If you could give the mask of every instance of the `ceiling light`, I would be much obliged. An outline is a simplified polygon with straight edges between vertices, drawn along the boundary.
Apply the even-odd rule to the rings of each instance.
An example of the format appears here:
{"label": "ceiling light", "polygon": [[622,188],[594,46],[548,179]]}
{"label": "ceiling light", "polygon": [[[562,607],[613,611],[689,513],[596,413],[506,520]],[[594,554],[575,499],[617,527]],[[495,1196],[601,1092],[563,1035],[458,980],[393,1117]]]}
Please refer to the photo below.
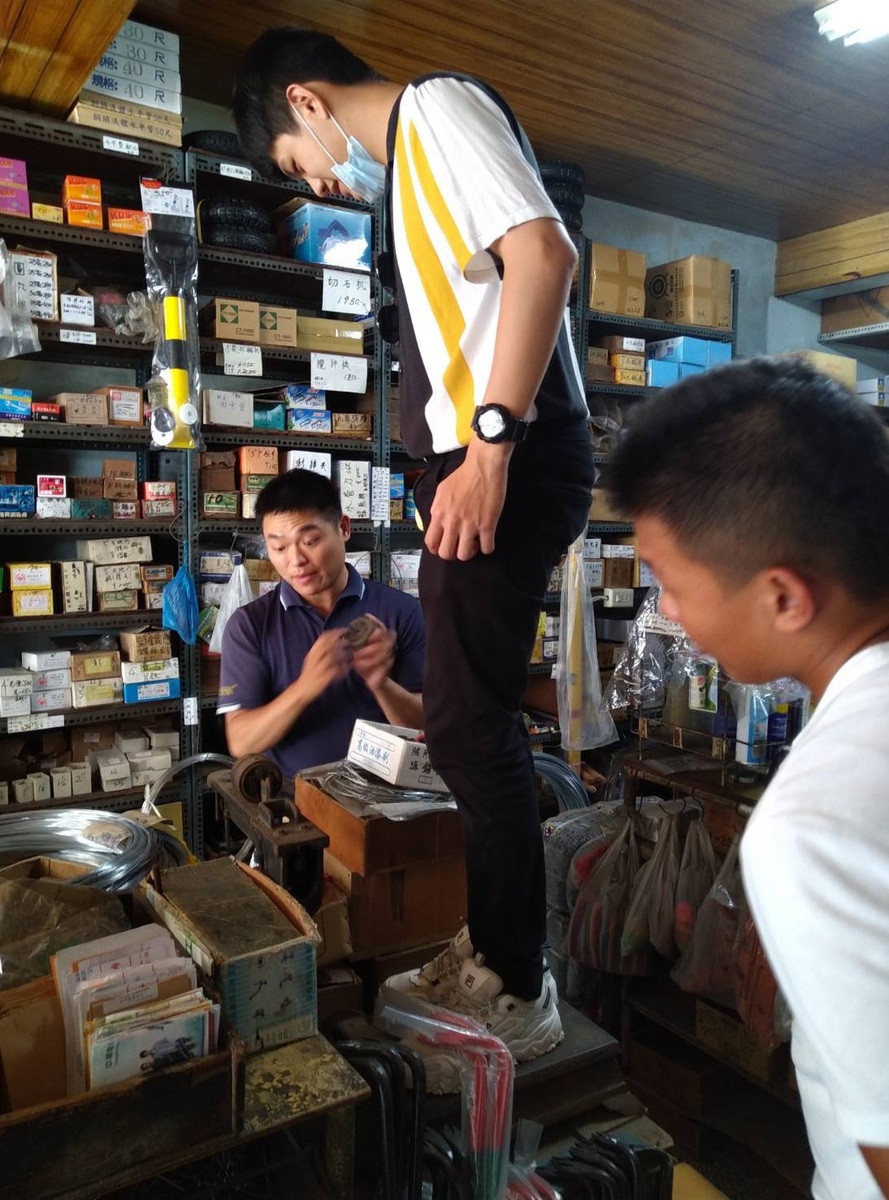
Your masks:
{"label": "ceiling light", "polygon": [[846,46],[870,41],[889,34],[889,6],[885,0],[832,0],[832,2],[816,10],[814,14],[820,33],[832,41],[842,37]]}

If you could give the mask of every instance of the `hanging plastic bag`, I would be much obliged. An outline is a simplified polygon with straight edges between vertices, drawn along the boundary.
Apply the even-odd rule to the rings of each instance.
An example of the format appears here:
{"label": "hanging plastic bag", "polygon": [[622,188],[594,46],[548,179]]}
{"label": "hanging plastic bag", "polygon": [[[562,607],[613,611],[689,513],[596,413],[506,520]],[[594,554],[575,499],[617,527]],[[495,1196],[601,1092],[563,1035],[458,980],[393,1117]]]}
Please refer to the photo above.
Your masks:
{"label": "hanging plastic bag", "polygon": [[184,564],[178,570],[173,580],[164,586],[162,594],[162,624],[163,628],[175,631],[185,643],[192,645],[196,642],[198,627],[198,606],[194,580]]}
{"label": "hanging plastic bag", "polygon": [[639,871],[635,881],[621,940],[622,954],[629,955],[645,949],[649,943],[664,957],[672,957],[674,948],[673,921],[675,893],[679,867],[679,849],[678,822],[675,816],[665,814],[660,824],[657,842],[649,860]]}
{"label": "hanging plastic bag", "polygon": [[563,749],[574,750],[592,749],[618,741],[618,735],[610,713],[603,704],[598,660],[592,596],[584,574],[583,553],[585,534],[581,534],[569,548],[563,568],[557,668],[557,702]]}
{"label": "hanging plastic bag", "polygon": [[642,975],[648,973],[651,955],[644,951],[627,956],[621,952],[621,938],[633,882],[639,868],[639,854],[633,822],[628,820],[579,892],[571,918],[568,941],[570,958],[580,964],[603,971],[626,975]]}
{"label": "hanging plastic bag", "polygon": [[704,996],[732,1009],[736,1004],[736,979],[735,956],[736,946],[746,912],[746,906],[741,879],[738,850],[739,840],[735,839],[715,880],[699,911],[690,945],[671,973],[671,977],[683,990]]}
{"label": "hanging plastic bag", "polygon": [[235,568],[224,590],[209,645],[211,652],[221,654],[225,628],[232,614],[240,607],[251,602],[254,599],[246,569],[242,564]]}
{"label": "hanging plastic bag", "polygon": [[711,841],[703,820],[699,818],[691,822],[687,831],[678,873],[674,907],[674,932],[675,942],[680,952],[684,952],[690,944],[700,907],[714,883],[716,875],[716,860]]}
{"label": "hanging plastic bag", "polygon": [[604,696],[605,705],[612,711],[626,709],[636,712],[646,709],[662,709],[665,703],[667,680],[674,668],[674,660],[683,664],[695,654],[694,646],[681,626],[666,619],[659,611],[660,587],[653,587],[647,593],[630,629],[627,643],[622,652]]}

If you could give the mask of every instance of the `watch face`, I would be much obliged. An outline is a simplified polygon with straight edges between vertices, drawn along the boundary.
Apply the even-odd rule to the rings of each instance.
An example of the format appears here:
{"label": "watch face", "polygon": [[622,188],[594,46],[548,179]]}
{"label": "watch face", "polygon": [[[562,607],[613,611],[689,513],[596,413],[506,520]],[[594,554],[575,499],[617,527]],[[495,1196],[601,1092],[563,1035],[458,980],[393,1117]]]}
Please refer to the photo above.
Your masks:
{"label": "watch face", "polygon": [[477,422],[479,431],[483,437],[490,438],[495,437],[503,433],[506,427],[506,423],[502,414],[495,409],[483,409],[479,414]]}

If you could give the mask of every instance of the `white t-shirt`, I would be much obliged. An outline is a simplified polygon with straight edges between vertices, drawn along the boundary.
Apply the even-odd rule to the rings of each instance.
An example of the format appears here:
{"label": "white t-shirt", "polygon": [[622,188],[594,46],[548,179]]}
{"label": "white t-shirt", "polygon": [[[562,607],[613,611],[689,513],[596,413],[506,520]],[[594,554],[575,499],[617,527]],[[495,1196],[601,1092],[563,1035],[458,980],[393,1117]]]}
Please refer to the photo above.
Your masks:
{"label": "white t-shirt", "polygon": [[814,1200],[882,1200],[882,1194],[857,1146],[889,1146],[889,643],[861,650],[836,673],[816,710],[751,817],[740,848],[744,883],[765,951],[793,1014],[792,1052],[816,1171],[813,1183]]}

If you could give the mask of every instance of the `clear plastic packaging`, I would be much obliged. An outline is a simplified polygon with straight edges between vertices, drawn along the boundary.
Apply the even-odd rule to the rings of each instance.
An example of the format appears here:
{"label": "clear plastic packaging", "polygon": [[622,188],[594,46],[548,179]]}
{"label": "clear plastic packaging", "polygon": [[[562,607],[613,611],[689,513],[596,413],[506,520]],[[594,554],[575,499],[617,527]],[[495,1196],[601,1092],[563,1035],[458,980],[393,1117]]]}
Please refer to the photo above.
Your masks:
{"label": "clear plastic packaging", "polygon": [[175,631],[183,641],[193,646],[197,637],[199,618],[197,598],[194,581],[187,567],[183,564],[178,570],[173,580],[164,586],[162,594],[162,624],[163,628]]}
{"label": "clear plastic packaging", "polygon": [[679,866],[679,824],[677,816],[665,815],[659,827],[658,838],[652,855],[639,871],[635,881],[621,939],[622,954],[628,955],[645,949],[649,943],[662,957],[669,958],[674,955],[674,905]]}
{"label": "clear plastic packaging", "polygon": [[681,953],[687,949],[691,941],[700,907],[714,883],[716,875],[716,857],[703,818],[691,821],[687,831],[678,873],[674,909],[674,935],[676,945]]}
{"label": "clear plastic packaging", "polygon": [[0,360],[40,351],[41,347],[36,325],[31,319],[27,295],[11,267],[5,241],[0,237]]}
{"label": "clear plastic packaging", "polygon": [[659,611],[660,587],[653,587],[647,593],[632,625],[628,639],[605,693],[605,704],[611,711],[627,709],[632,712],[663,709],[667,701],[667,681],[687,678],[688,665],[697,653],[682,627],[662,616]]}
{"label": "clear plastic packaging", "polygon": [[241,564],[236,566],[224,590],[209,645],[211,652],[221,654],[225,628],[232,614],[240,607],[251,602],[254,598],[246,568]]}
{"label": "clear plastic packaging", "polygon": [[737,999],[737,973],[735,965],[735,950],[747,911],[741,878],[739,856],[739,839],[735,839],[713,884],[700,908],[688,948],[671,972],[672,978],[683,990],[704,996],[727,1007],[735,1008]]}
{"label": "clear plastic packaging", "polygon": [[583,550],[585,535],[581,534],[569,548],[563,567],[560,629],[557,666],[557,699],[562,748],[570,750],[591,749],[618,741],[618,735],[611,715],[603,702],[598,661],[592,594],[584,576]]}

